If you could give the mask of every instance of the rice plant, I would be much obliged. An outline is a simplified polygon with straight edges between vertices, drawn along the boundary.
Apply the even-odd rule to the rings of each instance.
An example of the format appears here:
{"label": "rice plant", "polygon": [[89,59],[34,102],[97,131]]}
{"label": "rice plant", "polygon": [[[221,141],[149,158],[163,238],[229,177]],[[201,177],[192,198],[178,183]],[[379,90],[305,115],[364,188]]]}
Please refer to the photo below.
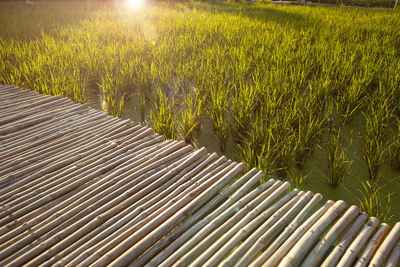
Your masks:
{"label": "rice plant", "polygon": [[174,98],[169,98],[163,94],[160,88],[159,88],[153,102],[153,107],[150,112],[150,117],[152,124],[152,126],[156,132],[162,135],[168,139],[176,139],[176,134],[178,125],[176,119]]}
{"label": "rice plant", "polygon": [[194,144],[195,140],[196,134],[198,134],[201,128],[203,121],[203,112],[205,102],[205,98],[199,94],[194,95],[188,94],[184,96],[184,102],[180,110],[179,127],[179,133],[181,137],[186,143],[190,144]]}
{"label": "rice plant", "polygon": [[400,171],[400,119],[396,118],[396,125],[394,128],[390,146],[389,147],[389,162],[391,167],[395,170]]}
{"label": "rice plant", "polygon": [[385,222],[390,221],[393,216],[391,212],[392,206],[391,198],[392,194],[383,192],[383,186],[379,185],[377,181],[362,181],[361,197],[359,200],[359,204],[362,211],[367,212],[369,216],[377,217],[380,221]]}
{"label": "rice plant", "polygon": [[255,101],[256,90],[252,84],[247,84],[242,80],[239,87],[235,91],[235,96],[233,97],[231,109],[233,120],[232,126],[234,142],[239,144],[245,140],[250,129],[251,123],[253,120],[253,116]]}
{"label": "rice plant", "polygon": [[368,112],[365,112],[364,115],[366,122],[366,129],[364,137],[364,141],[363,160],[368,170],[369,178],[373,180],[377,179],[379,171],[381,167],[385,160],[386,153],[388,149],[387,145],[386,134],[387,129],[389,120],[391,116],[390,106],[389,102],[390,102],[389,98],[381,98],[377,99],[372,99],[372,102],[370,103]]}
{"label": "rice plant", "polygon": [[343,145],[343,140],[342,131],[341,127],[336,128],[332,128],[329,134],[329,138],[327,146],[328,158],[328,167],[326,171],[327,182],[330,186],[335,187],[339,186],[342,182],[347,174],[352,163],[348,157],[348,152]]}
{"label": "rice plant", "polygon": [[219,142],[219,147],[221,152],[224,153],[227,148],[227,144],[229,128],[228,119],[228,91],[220,82],[216,86],[211,88],[211,101],[209,113],[212,120],[215,134]]}

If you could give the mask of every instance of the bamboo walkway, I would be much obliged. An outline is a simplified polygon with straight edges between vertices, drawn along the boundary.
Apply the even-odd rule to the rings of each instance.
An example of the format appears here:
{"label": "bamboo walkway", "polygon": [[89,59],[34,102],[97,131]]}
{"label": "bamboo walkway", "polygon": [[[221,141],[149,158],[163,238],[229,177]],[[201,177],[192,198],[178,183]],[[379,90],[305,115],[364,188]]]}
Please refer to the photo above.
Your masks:
{"label": "bamboo walkway", "polygon": [[400,255],[400,222],[392,228],[360,211],[357,206],[348,207],[344,201],[322,203],[322,195],[289,189],[289,183],[272,179],[258,186],[263,173],[255,168],[244,174],[245,166],[214,154],[208,154],[204,148],[196,150],[182,142],[169,140],[165,141],[150,128],[112,117],[83,105],[58,96],[45,96],[11,86],[0,86],[0,266],[144,266],[213,266],[219,264],[223,266],[365,266],[398,266]]}

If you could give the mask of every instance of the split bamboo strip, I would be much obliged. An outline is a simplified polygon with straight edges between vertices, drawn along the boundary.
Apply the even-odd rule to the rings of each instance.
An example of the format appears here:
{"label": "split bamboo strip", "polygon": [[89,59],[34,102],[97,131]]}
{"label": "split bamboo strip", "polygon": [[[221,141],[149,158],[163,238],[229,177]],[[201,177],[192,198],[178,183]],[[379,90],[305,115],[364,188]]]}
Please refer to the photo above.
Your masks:
{"label": "split bamboo strip", "polygon": [[309,203],[302,209],[292,221],[276,239],[275,237],[275,241],[267,247],[265,251],[257,258],[256,258],[254,262],[249,265],[252,266],[261,266],[279,247],[296,229],[297,227],[304,219],[314,206],[322,200],[322,195],[318,193],[313,196],[313,197]]}
{"label": "split bamboo strip", "polygon": [[[117,259],[113,264],[128,264],[143,253],[145,251],[155,242],[159,240],[182,221],[210,199],[221,189],[245,169],[245,164],[238,164],[226,174],[220,178],[210,180],[202,184],[197,188],[186,195],[164,212],[147,224],[139,231],[129,237],[116,247],[97,261],[95,265],[100,266],[109,264],[112,260]],[[182,209],[180,213],[175,212]],[[147,235],[146,239],[142,238]]]}
{"label": "split bamboo strip", "polygon": [[352,205],[346,212],[334,225],[324,237],[318,243],[308,255],[303,262],[301,266],[305,267],[312,266],[319,266],[322,259],[326,252],[330,249],[332,245],[338,238],[351,222],[359,215],[360,211],[359,207]]}
{"label": "split bamboo strip", "polygon": [[[55,234],[50,233],[36,241],[43,243],[39,248],[33,244],[28,246],[24,253],[11,261],[11,264],[22,264],[30,260],[51,246],[57,243],[64,238],[64,242],[73,242],[83,235],[89,232],[125,208],[125,206],[130,203],[125,200],[135,201],[134,196],[130,197],[135,190],[133,188],[123,194],[116,197],[118,192],[113,192],[113,194],[108,196],[107,202],[101,206],[93,206],[94,211],[86,215],[71,225],[66,226]],[[195,160],[203,154],[203,150],[196,153],[182,164],[180,164],[180,168],[184,168],[191,161]],[[187,150],[192,148],[188,146],[176,152],[180,153],[174,153],[173,159],[174,158],[187,152]],[[36,265],[41,262],[46,258],[40,257],[35,260],[35,262],[30,264]],[[48,257],[52,253],[56,253],[54,246],[50,252],[44,256]],[[120,204],[124,201],[124,206]]]}
{"label": "split bamboo strip", "polygon": [[[196,212],[192,217],[196,217],[192,220],[194,222],[201,218],[211,210],[208,206],[216,206],[215,202],[219,203],[221,198],[225,199],[229,198],[225,202],[203,219],[202,219],[189,229],[153,259],[149,264],[151,266],[159,266],[163,260],[164,260],[172,254],[176,255],[181,251],[181,255],[191,248],[183,244],[194,235],[198,235],[205,232],[205,228],[208,223],[218,216],[223,217],[223,213],[231,215],[226,215],[226,219],[233,214],[240,207],[236,204],[234,208],[230,208],[233,204],[244,196],[255,183],[264,176],[263,172],[253,169],[245,175],[227,189],[213,199],[203,208],[198,212],[203,216],[199,216]],[[258,187],[260,191],[271,186],[275,182],[271,179],[261,187]],[[244,181],[248,181],[243,186],[238,189],[238,191],[228,198],[232,190],[235,191]],[[172,260],[171,264],[175,262],[180,256]],[[171,263],[164,262],[163,265],[168,265]],[[252,194],[248,196],[254,196],[256,194]],[[247,202],[246,203],[252,198],[249,197]],[[254,190],[255,193],[258,190]]]}
{"label": "split bamboo strip", "polygon": [[344,201],[339,200],[312,226],[297,242],[282,260],[279,266],[285,267],[294,266],[298,266],[301,261],[306,255],[309,250],[315,243],[322,234],[337,217],[346,209],[347,205]]}
{"label": "split bamboo strip", "polygon": [[[300,209],[302,209],[306,204],[313,197],[313,193],[310,191],[296,199],[293,204],[291,204],[286,212],[286,210],[281,211],[282,208],[272,216],[276,216],[276,220],[269,219],[264,223],[248,238],[226,259],[222,262],[222,266],[227,266],[231,265],[240,266],[247,266],[258,254],[274,237],[280,233],[283,228],[284,228]],[[272,224],[267,222],[272,221]]]}
{"label": "split bamboo strip", "polygon": [[370,260],[381,243],[384,237],[387,233],[389,231],[390,227],[387,223],[383,223],[378,229],[367,245],[362,254],[358,259],[355,265],[353,266],[358,267],[363,267],[367,266]]}
{"label": "split bamboo strip", "polygon": [[329,254],[322,264],[321,266],[324,267],[332,267],[336,266],[340,259],[347,249],[360,229],[361,229],[364,224],[364,222],[368,219],[368,215],[365,213],[361,213],[356,219],[352,225],[341,240]]}
{"label": "split bamboo strip", "polygon": [[[294,204],[301,196],[305,192],[294,189],[289,193],[284,196],[266,210],[246,224],[239,224],[234,227],[238,230],[232,237],[228,239],[224,238],[225,236],[222,237],[216,242],[217,246],[212,245],[212,248],[208,250],[201,255],[210,255],[210,258],[203,265],[210,266],[215,265],[223,259],[236,245],[250,234],[254,229],[262,224],[265,219],[270,218],[265,222],[267,222],[267,226],[271,226],[278,218],[276,218],[280,215],[280,211],[275,217],[273,214],[281,209],[283,213],[290,209],[290,206]],[[197,258],[192,264],[192,266],[202,266],[204,258]],[[213,255],[207,254],[213,249],[217,249]],[[220,247],[218,250],[218,246]]]}
{"label": "split bamboo strip", "polygon": [[[58,254],[55,259],[65,257],[57,263],[63,266],[72,260],[75,260],[71,263],[74,267],[83,260],[91,255],[93,253],[88,253],[89,248],[93,246],[102,242],[108,243],[108,240],[113,240],[112,232],[116,233],[114,228],[120,229],[121,227],[113,225],[114,221],[119,220],[123,215],[125,220],[127,216],[133,216],[132,210],[144,202],[148,201],[148,199],[152,199],[154,194],[152,193],[145,198],[139,201],[132,206],[125,210],[117,216],[102,225],[89,235],[85,236],[85,238],[80,240],[68,249],[74,251],[67,251],[65,250]],[[176,176],[177,178],[184,177],[180,180],[184,181],[190,178],[194,175],[198,175],[202,173],[201,169],[206,168],[208,164],[216,158],[216,154],[212,154],[205,157],[207,158],[198,165],[199,161],[195,162],[196,167],[192,170],[186,173],[182,171],[182,175]],[[95,238],[90,238],[92,234],[97,234]],[[155,202],[157,203],[157,198],[155,198]],[[99,240],[96,238],[98,237],[102,238]],[[175,186],[179,186],[178,182]],[[107,226],[112,225],[112,228]],[[163,195],[159,195],[158,198],[161,196]],[[102,235],[96,233],[98,232]],[[168,190],[165,191],[168,193]],[[97,249],[97,245],[95,248]],[[64,256],[68,255],[68,257]]]}
{"label": "split bamboo strip", "polygon": [[[320,209],[304,222],[286,239],[283,243],[268,259],[263,265],[263,267],[272,266],[277,266],[281,260],[281,259],[285,257],[286,255],[296,243],[307,231],[319,218],[325,214],[334,203],[334,201],[328,200]],[[280,237],[277,238],[280,239]]]}
{"label": "split bamboo strip", "polygon": [[346,251],[343,256],[338,263],[337,266],[341,267],[344,266],[348,266],[352,265],[355,260],[357,256],[361,251],[368,240],[375,230],[379,223],[378,219],[372,216],[369,220],[358,235],[354,240]]}
{"label": "split bamboo strip", "polygon": [[234,225],[250,213],[266,199],[271,202],[288,189],[289,185],[285,184],[282,185],[282,181],[275,181],[273,185],[261,186],[251,192],[232,205],[229,209],[213,219],[200,231],[191,238],[180,251],[173,254],[170,258],[175,262],[177,258],[181,256],[180,254],[186,253],[180,259],[177,264],[187,265],[200,255],[204,251],[208,248],[210,244],[214,242],[219,238],[219,234],[227,231]]}
{"label": "split bamboo strip", "polygon": [[370,266],[376,267],[381,266],[386,259],[398,240],[400,240],[400,222],[397,222],[393,228],[387,236],[375,254],[370,263]]}
{"label": "split bamboo strip", "polygon": [[389,257],[389,258],[386,263],[386,267],[395,267],[399,265],[400,263],[400,239],[394,247]]}

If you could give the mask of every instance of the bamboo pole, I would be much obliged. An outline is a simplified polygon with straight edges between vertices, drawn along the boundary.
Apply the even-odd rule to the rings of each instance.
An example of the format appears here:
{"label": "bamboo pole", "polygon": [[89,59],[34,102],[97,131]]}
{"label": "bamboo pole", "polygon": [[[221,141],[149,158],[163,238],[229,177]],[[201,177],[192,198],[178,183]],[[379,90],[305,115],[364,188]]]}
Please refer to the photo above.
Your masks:
{"label": "bamboo pole", "polygon": [[[271,187],[274,182],[272,179],[246,195],[245,194],[248,190],[248,183],[252,183],[251,179],[233,195],[219,207],[214,211],[193,226],[184,233],[174,242],[153,259],[148,265],[153,266],[167,265],[171,265],[175,262],[188,251],[205,236],[237,212],[241,208],[258,195],[267,189]],[[264,174],[260,172],[252,178],[258,179]],[[277,183],[275,187],[276,188],[280,185]],[[190,239],[190,243],[186,242]],[[164,261],[167,258],[168,256],[168,260]]]}
{"label": "bamboo pole", "polygon": [[368,218],[368,215],[365,213],[361,213],[356,219],[352,225],[346,233],[341,240],[329,254],[322,264],[321,266],[324,267],[332,267],[336,266],[340,259],[347,249],[360,229],[363,227],[364,223]]}
{"label": "bamboo pole", "polygon": [[291,249],[282,260],[279,266],[286,267],[293,266],[297,266],[301,261],[307,254],[309,250],[315,243],[321,235],[329,226],[345,209],[348,205],[343,201],[339,200],[331,207],[328,210],[319,220],[312,225],[308,231],[304,233],[304,234]]}
{"label": "bamboo pole", "polygon": [[297,215],[291,222],[277,238],[273,237],[275,241],[267,247],[265,251],[248,266],[258,267],[262,265],[279,247],[287,238],[290,234],[294,232],[298,225],[305,217],[311,210],[316,204],[322,200],[322,195],[318,193],[313,196],[313,197],[301,211]]}
{"label": "bamboo pole", "polygon": [[318,243],[308,255],[301,265],[302,267],[315,266],[319,266],[322,259],[326,252],[330,249],[332,245],[338,238],[347,227],[359,214],[361,210],[357,206],[353,205],[346,212],[334,225],[324,237]]}
{"label": "bamboo pole", "polygon": [[287,238],[279,248],[279,249],[274,252],[263,265],[263,267],[270,266],[277,266],[281,260],[290,250],[296,243],[306,232],[319,218],[325,214],[334,203],[332,200],[328,200],[320,209],[304,222]]}
{"label": "bamboo pole", "polygon": [[400,239],[393,248],[393,249],[389,257],[389,258],[386,263],[386,267],[395,267],[399,265],[400,263]]}
{"label": "bamboo pole", "polygon": [[[245,169],[245,164],[239,164],[220,179],[213,184],[207,182],[200,186],[171,207],[170,212],[166,212],[142,228],[138,235],[133,235],[128,238],[122,243],[98,260],[95,264],[97,266],[103,266],[109,264],[112,260],[116,259],[113,263],[113,265],[127,265],[140,255],[187,217],[207,202],[221,189],[225,186],[240,173]],[[178,213],[175,212],[187,204],[189,204]],[[160,225],[158,220],[166,221]],[[147,235],[146,239],[142,238]],[[157,227],[155,231],[153,230]]]}
{"label": "bamboo pole", "polygon": [[[282,230],[297,213],[301,209],[312,199],[314,193],[310,192],[310,191],[303,195],[291,205],[287,211],[281,212],[281,215],[277,212],[275,213],[277,217],[276,222],[272,225],[268,223],[269,219],[260,227],[247,239],[226,259],[222,262],[222,266],[248,266],[249,264],[259,253],[275,236],[279,234]],[[260,231],[263,227],[267,231]]]}
{"label": "bamboo pole", "polygon": [[[268,217],[270,216],[298,193],[297,189],[294,190],[285,195],[276,202],[272,204],[282,193],[288,189],[289,184],[286,182],[279,188],[263,201],[251,212],[243,218],[235,225],[231,225],[231,229],[212,244],[208,242],[208,249],[204,252],[193,262],[193,266],[198,266],[203,264],[207,265],[215,263],[220,260],[240,241],[249,234],[246,230],[246,224],[251,225],[247,228],[252,228],[259,225],[262,221],[262,218]],[[179,263],[181,266],[188,257],[185,257]],[[230,221],[227,221],[223,226],[229,225]],[[243,226],[245,230],[242,230]]]}
{"label": "bamboo pole", "polygon": [[393,228],[387,236],[375,254],[370,263],[370,266],[376,267],[381,266],[386,259],[398,240],[400,240],[400,222],[397,222]]}
{"label": "bamboo pole", "polygon": [[390,227],[387,223],[383,223],[378,229],[367,245],[362,254],[358,259],[355,265],[353,266],[358,267],[363,267],[367,266],[370,260],[381,243],[384,237],[387,233],[389,231]]}
{"label": "bamboo pole", "polygon": [[356,258],[358,254],[363,248],[366,243],[375,230],[379,223],[378,219],[372,216],[369,220],[358,235],[354,240],[346,251],[343,256],[340,260],[337,265],[339,267],[352,265]]}

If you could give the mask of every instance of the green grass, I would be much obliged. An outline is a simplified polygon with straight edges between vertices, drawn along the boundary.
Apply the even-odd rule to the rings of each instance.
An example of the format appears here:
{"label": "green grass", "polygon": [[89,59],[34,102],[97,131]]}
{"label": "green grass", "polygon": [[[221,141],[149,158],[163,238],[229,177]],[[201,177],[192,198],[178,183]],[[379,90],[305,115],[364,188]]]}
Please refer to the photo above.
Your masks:
{"label": "green grass", "polygon": [[[399,136],[400,70],[400,12],[396,10],[321,7],[254,5],[188,2],[184,3],[150,5],[142,11],[134,11],[117,4],[99,8],[95,4],[73,3],[0,4],[0,75],[0,83],[12,84],[46,94],[67,96],[76,102],[102,102],[104,110],[113,115],[125,117],[136,107],[140,123],[151,123],[155,129],[167,137],[207,146],[209,150],[223,152],[242,160],[250,167],[256,166],[271,174],[286,176],[302,185],[302,177],[307,177],[307,186],[332,196],[344,198],[350,203],[358,202],[345,194],[335,194],[351,183],[359,190],[362,186],[355,177],[365,180],[368,176],[379,177],[390,171],[388,163],[398,160],[399,146],[390,136]],[[347,171],[331,169],[331,176],[342,183],[333,190],[327,185],[323,165],[329,161],[328,154],[340,160],[331,160],[335,166],[348,161],[343,155],[348,155],[353,164]],[[343,135],[354,135],[354,144],[327,147],[326,143],[339,142],[329,137],[329,124],[332,120],[343,126]],[[395,186],[384,186],[385,190],[400,190],[399,178],[386,180],[382,177],[373,180]],[[400,205],[396,204],[392,209],[395,219],[400,220]],[[326,162],[321,166],[314,166],[314,162]],[[392,203],[400,203],[394,194]],[[324,183],[316,182],[322,175]],[[383,102],[390,96],[390,103]],[[128,103],[136,103],[134,108]]]}

